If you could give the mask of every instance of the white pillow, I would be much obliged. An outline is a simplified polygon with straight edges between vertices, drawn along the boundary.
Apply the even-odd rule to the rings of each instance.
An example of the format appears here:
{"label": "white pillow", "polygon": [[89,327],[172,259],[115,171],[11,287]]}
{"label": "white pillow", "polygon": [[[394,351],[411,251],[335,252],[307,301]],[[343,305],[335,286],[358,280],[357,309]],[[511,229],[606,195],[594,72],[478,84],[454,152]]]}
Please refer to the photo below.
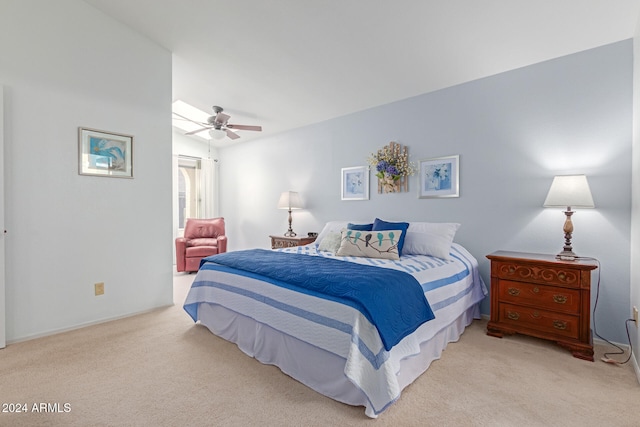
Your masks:
{"label": "white pillow", "polygon": [[399,260],[398,244],[404,230],[386,230],[372,231],[352,230],[342,229],[340,246],[336,254],[338,256],[350,256]]}
{"label": "white pillow", "polygon": [[320,242],[318,246],[318,251],[327,251],[335,254],[338,250],[340,246],[341,240],[341,234],[334,232],[329,232]]}
{"label": "white pillow", "polygon": [[403,254],[410,254],[429,255],[448,260],[450,259],[450,249],[456,233],[460,226],[458,223],[439,223],[417,222],[410,222],[404,242]]}
{"label": "white pillow", "polygon": [[330,233],[340,233],[342,229],[346,229],[349,223],[359,224],[362,223],[369,223],[366,221],[356,221],[350,220],[352,221],[330,221],[326,223],[324,227],[318,235],[315,241],[319,246],[325,237]]}

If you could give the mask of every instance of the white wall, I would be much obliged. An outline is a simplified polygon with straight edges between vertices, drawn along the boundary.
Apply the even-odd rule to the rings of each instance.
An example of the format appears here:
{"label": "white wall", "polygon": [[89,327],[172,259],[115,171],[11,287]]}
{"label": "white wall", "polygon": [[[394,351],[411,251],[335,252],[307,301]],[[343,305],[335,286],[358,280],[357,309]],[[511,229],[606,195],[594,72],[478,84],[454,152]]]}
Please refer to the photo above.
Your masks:
{"label": "white wall", "polygon": [[[326,221],[337,219],[371,219],[438,221],[455,221],[463,224],[455,239],[467,247],[480,260],[483,277],[489,282],[489,263],[484,256],[498,249],[557,254],[563,247],[563,211],[541,207],[554,175],[583,172],[588,176],[597,209],[577,211],[574,217],[574,249],[579,255],[599,258],[602,263],[602,285],[597,315],[597,332],[620,343],[626,341],[623,324],[629,309],[629,250],[631,182],[632,44],[629,40],[408,99],[278,135],[220,149],[221,205],[227,224],[230,249],[269,246],[268,234],[285,232],[287,212],[275,209],[280,191],[297,189],[306,201],[307,209],[293,212],[293,227],[296,232],[318,231]],[[340,201],[340,168],[365,164],[367,156],[391,141],[406,145],[413,160],[460,154],[460,199],[417,199],[416,177],[410,181],[409,193],[377,195],[372,173],[370,201]],[[488,298],[481,309],[488,314]]]}
{"label": "white wall", "polygon": [[174,155],[181,155],[201,158],[205,159],[207,158],[216,159],[218,154],[217,148],[205,141],[201,141],[195,137],[184,136],[184,131],[173,129],[172,137],[173,139],[172,150]]}
{"label": "white wall", "polygon": [[[34,1],[0,0],[0,80],[5,86],[5,150],[7,254],[6,269],[7,340],[15,341],[172,304],[171,237],[171,54],[80,0]],[[134,179],[78,176],[78,127],[87,127],[134,135]],[[105,295],[95,297],[93,284],[105,282]]]}
{"label": "white wall", "polygon": [[[633,139],[632,162],[632,193],[631,240],[631,280],[630,293],[631,307],[635,306],[640,308],[640,25],[637,25],[634,40],[634,81],[633,104]],[[632,326],[630,326],[630,332],[631,340],[634,350],[634,366],[640,382],[640,351],[638,347],[640,344],[640,328]]]}
{"label": "white wall", "polygon": [[0,166],[2,173],[0,173],[0,254],[0,348],[6,347],[6,329],[5,324],[6,320],[5,315],[6,311],[5,296],[5,240],[4,229],[5,225],[4,216],[4,87],[0,83]]}

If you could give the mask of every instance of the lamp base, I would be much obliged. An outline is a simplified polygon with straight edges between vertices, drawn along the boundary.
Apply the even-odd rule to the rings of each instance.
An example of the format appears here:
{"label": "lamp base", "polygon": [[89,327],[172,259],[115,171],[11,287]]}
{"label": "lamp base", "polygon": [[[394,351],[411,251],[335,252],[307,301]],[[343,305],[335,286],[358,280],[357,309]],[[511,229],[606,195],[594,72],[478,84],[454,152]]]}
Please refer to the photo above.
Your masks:
{"label": "lamp base", "polygon": [[565,243],[563,247],[563,251],[556,255],[556,259],[564,260],[569,261],[573,261],[577,259],[577,255],[573,252],[571,243],[572,233],[574,229],[573,224],[570,217],[575,213],[571,211],[571,207],[567,207],[567,211],[565,211],[566,219],[563,228],[565,240]]}
{"label": "lamp base", "polygon": [[569,250],[563,250],[563,251],[559,253],[556,255],[556,259],[567,261],[575,261],[578,257],[573,251]]}
{"label": "lamp base", "polygon": [[288,226],[289,224],[288,231],[283,235],[286,237],[294,237],[298,235],[292,230],[292,220],[291,209],[289,209],[288,212]]}

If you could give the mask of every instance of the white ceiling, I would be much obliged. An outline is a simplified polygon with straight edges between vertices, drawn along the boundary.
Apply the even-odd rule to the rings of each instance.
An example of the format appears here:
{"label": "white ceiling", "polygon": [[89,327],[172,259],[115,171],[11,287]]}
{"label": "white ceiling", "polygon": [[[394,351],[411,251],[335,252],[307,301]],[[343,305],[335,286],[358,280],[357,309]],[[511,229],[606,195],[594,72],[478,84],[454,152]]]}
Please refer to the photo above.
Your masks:
{"label": "white ceiling", "polygon": [[633,37],[640,10],[640,0],[270,0],[84,0],[173,52],[173,96],[211,114],[213,105],[221,105],[231,117],[230,123],[262,125],[263,133],[239,131],[243,141],[303,126],[554,58]]}

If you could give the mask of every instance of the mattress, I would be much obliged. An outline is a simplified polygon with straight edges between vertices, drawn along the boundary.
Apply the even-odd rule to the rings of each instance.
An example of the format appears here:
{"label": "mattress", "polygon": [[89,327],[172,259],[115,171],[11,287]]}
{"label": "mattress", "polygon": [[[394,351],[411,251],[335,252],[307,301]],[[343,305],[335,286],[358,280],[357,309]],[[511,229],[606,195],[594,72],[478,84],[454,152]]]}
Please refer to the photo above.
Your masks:
{"label": "mattress", "polygon": [[242,351],[262,362],[276,365],[284,372],[322,394],[347,404],[364,406],[366,416],[376,417],[400,397],[401,391],[427,369],[431,362],[439,357],[448,342],[457,340],[464,329],[479,313],[477,304],[488,294],[478,271],[477,260],[464,248],[455,242],[451,248],[451,260],[446,260],[424,255],[407,255],[398,260],[387,260],[357,257],[337,257],[329,252],[319,251],[314,244],[281,250],[316,257],[334,257],[345,262],[359,263],[409,272],[419,282],[435,315],[434,319],[423,324],[389,350],[385,350],[376,329],[358,310],[335,301],[277,286],[256,276],[228,270],[222,271],[201,268],[197,275],[185,301],[185,308],[195,320],[209,328],[213,333],[237,344]]}

